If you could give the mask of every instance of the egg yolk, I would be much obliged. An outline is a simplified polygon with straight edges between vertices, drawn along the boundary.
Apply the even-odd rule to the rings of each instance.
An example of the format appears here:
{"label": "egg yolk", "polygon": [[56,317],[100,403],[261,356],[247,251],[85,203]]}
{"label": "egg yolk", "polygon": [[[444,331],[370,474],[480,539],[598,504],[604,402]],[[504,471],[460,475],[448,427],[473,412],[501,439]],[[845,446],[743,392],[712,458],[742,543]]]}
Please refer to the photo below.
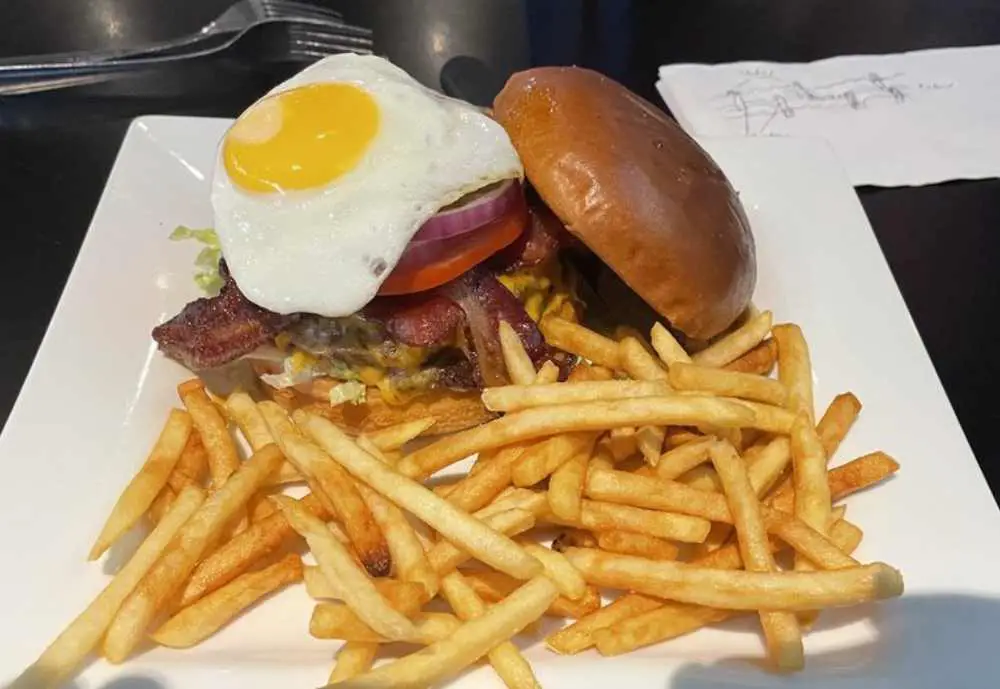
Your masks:
{"label": "egg yolk", "polygon": [[354,167],[378,131],[379,111],[374,99],[365,91],[355,85],[340,83],[319,83],[293,89],[269,96],[250,107],[232,126],[225,137],[222,156],[227,174],[234,184],[247,191],[264,193],[315,188],[327,184]]}

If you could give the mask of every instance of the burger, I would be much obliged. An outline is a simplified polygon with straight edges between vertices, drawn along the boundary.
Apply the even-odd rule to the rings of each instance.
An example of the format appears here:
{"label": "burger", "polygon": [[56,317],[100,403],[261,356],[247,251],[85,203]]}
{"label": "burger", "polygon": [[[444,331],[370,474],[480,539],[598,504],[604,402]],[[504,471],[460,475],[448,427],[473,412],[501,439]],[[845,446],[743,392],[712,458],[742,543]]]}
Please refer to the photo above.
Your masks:
{"label": "burger", "polygon": [[152,333],[161,350],[219,389],[238,385],[289,404],[305,405],[360,433],[425,415],[435,417],[437,432],[456,431],[490,419],[480,400],[481,388],[508,383],[497,331],[502,320],[512,325],[536,365],[551,359],[566,374],[575,360],[545,343],[538,324],[547,318],[603,320],[607,325],[655,317],[688,341],[706,341],[727,329],[748,306],[756,275],[753,238],[736,194],[713,160],[660,110],[603,75],[580,68],[538,68],[512,75],[489,113],[431,91],[382,58],[345,54],[323,59],[273,90],[237,118],[220,145],[212,192],[214,230],[221,253],[218,294],[194,301]]}

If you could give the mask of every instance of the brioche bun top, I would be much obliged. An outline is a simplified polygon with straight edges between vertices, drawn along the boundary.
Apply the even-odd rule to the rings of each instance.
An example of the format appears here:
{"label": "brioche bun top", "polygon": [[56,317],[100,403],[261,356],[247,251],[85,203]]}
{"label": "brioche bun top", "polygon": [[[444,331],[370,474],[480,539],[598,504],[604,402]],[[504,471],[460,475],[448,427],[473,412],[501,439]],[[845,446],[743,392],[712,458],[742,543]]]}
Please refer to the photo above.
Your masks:
{"label": "brioche bun top", "polygon": [[692,338],[707,339],[729,327],[750,301],[756,278],[755,245],[743,208],[731,185],[710,156],[665,113],[616,82],[594,71],[571,67],[543,67],[514,74],[494,102],[494,116],[508,132],[523,163],[530,182],[563,223],[672,326]]}

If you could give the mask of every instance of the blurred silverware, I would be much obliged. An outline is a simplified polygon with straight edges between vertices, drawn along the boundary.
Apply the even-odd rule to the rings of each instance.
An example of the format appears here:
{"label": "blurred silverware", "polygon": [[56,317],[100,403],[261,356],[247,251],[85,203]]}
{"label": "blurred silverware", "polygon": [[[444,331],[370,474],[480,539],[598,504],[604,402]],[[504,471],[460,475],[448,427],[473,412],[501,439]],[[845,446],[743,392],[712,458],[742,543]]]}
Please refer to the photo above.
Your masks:
{"label": "blurred silverware", "polygon": [[256,25],[269,22],[298,22],[337,27],[342,36],[360,38],[362,49],[366,41],[370,49],[371,30],[346,24],[338,11],[296,0],[239,0],[220,15],[197,31],[168,41],[108,51],[86,51],[30,56],[21,56],[0,60],[0,79],[51,76],[50,69],[80,67],[132,58],[149,58],[186,51],[214,38],[234,34],[238,36]]}
{"label": "blurred silverware", "polygon": [[92,63],[76,63],[69,66],[44,66],[10,79],[0,67],[0,96],[20,95],[102,82],[121,74],[182,63],[196,59],[223,55],[228,58],[245,59],[249,62],[311,62],[338,52],[371,53],[372,37],[357,35],[357,30],[345,34],[341,24],[333,24],[312,18],[287,19],[282,18],[261,20],[243,30],[225,37],[216,36],[203,39],[184,48],[165,54],[145,55],[107,59]]}

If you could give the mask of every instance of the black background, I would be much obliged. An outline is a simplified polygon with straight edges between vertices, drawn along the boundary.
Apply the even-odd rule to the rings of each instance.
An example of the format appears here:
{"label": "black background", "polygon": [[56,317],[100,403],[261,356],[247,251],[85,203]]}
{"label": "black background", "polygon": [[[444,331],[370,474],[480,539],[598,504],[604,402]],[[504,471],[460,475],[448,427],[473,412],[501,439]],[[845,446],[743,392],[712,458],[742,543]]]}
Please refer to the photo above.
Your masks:
{"label": "black background", "polygon": [[[931,47],[1000,43],[1000,3],[988,0],[603,0],[372,0],[332,3],[376,31],[376,47],[426,83],[436,86],[439,70],[448,58],[460,54],[475,55],[503,74],[530,64],[583,64],[603,70],[659,104],[653,88],[658,64],[683,61],[715,62],[748,59],[802,61],[848,53],[879,53]],[[129,120],[138,114],[234,115],[270,85],[296,68],[217,61],[146,74],[117,83],[66,92],[0,100],[0,335],[0,419],[6,419],[65,282]],[[1000,259],[1000,180],[993,180],[896,189],[859,189],[859,193],[926,346],[995,494],[1000,482],[997,391],[1000,387],[1000,336],[995,318],[1000,300],[994,267]],[[196,29],[224,9],[230,0],[5,0],[0,25],[0,55],[122,46],[167,38]],[[922,419],[913,419],[913,432],[918,433]]]}

